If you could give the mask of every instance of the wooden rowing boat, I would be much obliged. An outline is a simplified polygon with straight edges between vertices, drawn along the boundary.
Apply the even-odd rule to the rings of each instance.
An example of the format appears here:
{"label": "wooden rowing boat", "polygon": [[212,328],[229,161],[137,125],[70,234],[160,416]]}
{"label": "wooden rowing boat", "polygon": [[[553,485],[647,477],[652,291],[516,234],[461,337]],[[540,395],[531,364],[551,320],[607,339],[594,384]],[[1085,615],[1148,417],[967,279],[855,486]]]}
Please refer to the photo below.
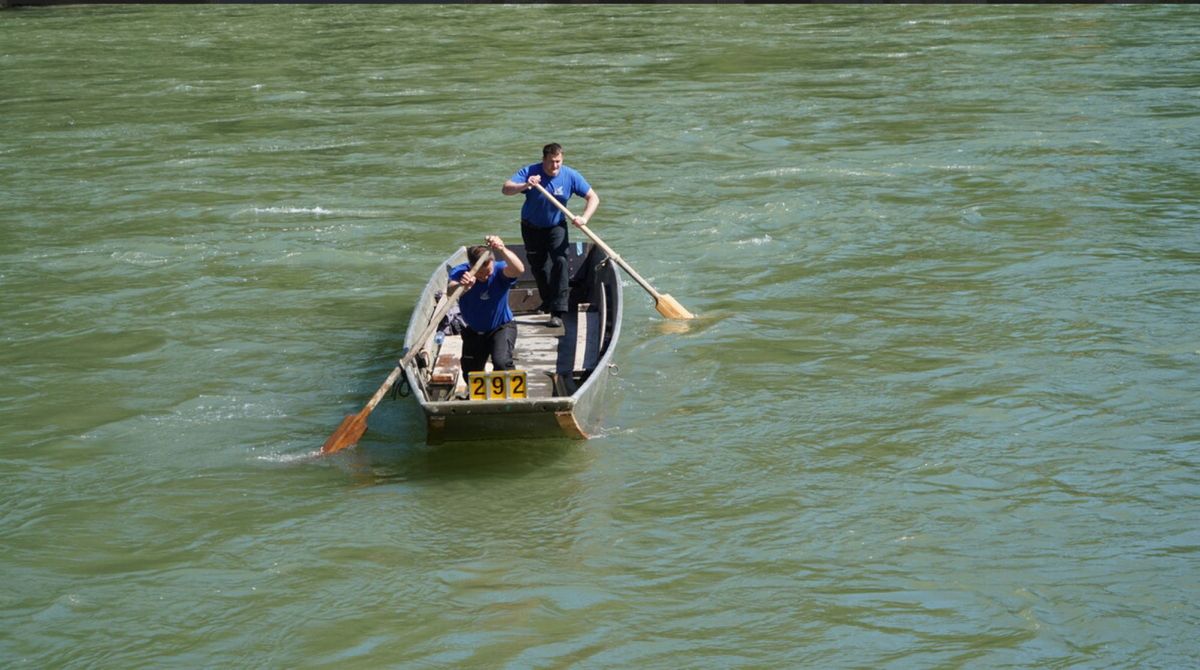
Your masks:
{"label": "wooden rowing boat", "polygon": [[466,249],[462,246],[434,271],[413,312],[406,335],[406,351],[421,348],[403,368],[405,379],[426,418],[428,442],[434,444],[449,440],[471,440],[564,437],[585,439],[594,434],[603,415],[605,390],[621,326],[622,289],[616,265],[601,246],[577,241],[569,247],[570,298],[568,311],[561,327],[548,327],[549,314],[535,311],[541,302],[522,244],[506,245],[524,261],[527,269],[511,290],[509,300],[519,330],[513,359],[517,368],[525,372],[526,398],[504,397],[489,399],[469,399],[469,388],[459,365],[461,338],[457,335],[439,335],[440,329],[418,343],[447,290],[448,268],[466,261]]}

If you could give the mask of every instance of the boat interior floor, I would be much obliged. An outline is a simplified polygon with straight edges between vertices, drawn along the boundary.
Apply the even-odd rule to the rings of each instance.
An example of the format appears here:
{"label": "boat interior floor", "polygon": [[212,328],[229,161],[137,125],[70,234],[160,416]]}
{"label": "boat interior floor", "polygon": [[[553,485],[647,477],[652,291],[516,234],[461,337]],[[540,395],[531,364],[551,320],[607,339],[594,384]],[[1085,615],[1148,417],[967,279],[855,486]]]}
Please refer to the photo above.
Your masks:
{"label": "boat interior floor", "polygon": [[[565,314],[561,327],[548,326],[550,315],[544,312],[526,311],[513,314],[518,330],[514,353],[514,363],[517,369],[526,371],[529,399],[541,399],[571,395],[593,370],[599,360],[602,336],[599,312],[582,303],[576,311]],[[462,342],[460,336],[447,336],[438,352],[431,383],[428,388],[430,398],[436,400],[465,399],[467,395],[466,378],[461,373],[460,361]],[[486,369],[491,370],[490,361]]]}

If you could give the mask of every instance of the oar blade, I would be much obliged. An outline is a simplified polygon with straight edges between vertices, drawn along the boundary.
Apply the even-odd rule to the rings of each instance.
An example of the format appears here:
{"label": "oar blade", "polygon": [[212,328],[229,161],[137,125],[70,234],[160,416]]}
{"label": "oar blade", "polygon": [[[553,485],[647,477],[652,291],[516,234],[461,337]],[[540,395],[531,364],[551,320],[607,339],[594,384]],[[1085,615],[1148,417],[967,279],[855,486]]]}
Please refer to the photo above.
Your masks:
{"label": "oar blade", "polygon": [[356,444],[365,432],[366,426],[366,416],[361,413],[346,416],[344,420],[323,445],[321,451],[322,455],[335,453]]}
{"label": "oar blade", "polygon": [[670,319],[683,320],[694,319],[695,315],[682,306],[681,304],[668,294],[659,294],[656,303],[656,307],[659,313],[663,316]]}

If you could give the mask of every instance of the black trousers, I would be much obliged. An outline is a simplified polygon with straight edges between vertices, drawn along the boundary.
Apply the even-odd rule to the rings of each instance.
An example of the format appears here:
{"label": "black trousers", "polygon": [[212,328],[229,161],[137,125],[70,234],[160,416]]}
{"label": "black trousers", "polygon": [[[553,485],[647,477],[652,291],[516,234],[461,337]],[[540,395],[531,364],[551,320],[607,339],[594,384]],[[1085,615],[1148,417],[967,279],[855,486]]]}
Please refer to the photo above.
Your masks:
{"label": "black trousers", "polygon": [[568,231],[566,222],[550,228],[537,228],[522,220],[521,231],[526,253],[544,308],[551,313],[563,313],[567,311],[569,294],[568,255]]}
{"label": "black trousers", "polygon": [[488,333],[479,333],[468,327],[462,328],[461,335],[463,343],[461,361],[462,369],[464,374],[475,371],[483,371],[490,356],[494,370],[515,370],[513,355],[517,334],[517,324],[511,321]]}

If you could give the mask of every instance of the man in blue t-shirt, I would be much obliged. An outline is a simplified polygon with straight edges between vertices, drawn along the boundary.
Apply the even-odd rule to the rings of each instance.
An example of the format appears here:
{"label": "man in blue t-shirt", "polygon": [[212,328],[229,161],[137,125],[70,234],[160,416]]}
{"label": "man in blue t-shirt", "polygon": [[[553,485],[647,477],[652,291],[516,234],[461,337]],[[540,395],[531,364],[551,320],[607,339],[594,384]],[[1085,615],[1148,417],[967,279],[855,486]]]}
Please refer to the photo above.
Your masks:
{"label": "man in blue t-shirt", "polygon": [[[468,262],[450,268],[448,292],[458,285],[465,287],[459,298],[458,304],[465,326],[461,332],[463,343],[461,362],[463,374],[484,370],[489,356],[494,370],[514,370],[513,353],[517,335],[517,327],[508,301],[509,291],[524,271],[524,264],[504,243],[500,237],[492,235],[485,238],[486,245],[471,246],[468,250]],[[484,254],[491,256],[475,275],[468,272],[470,268]],[[494,260],[497,254],[504,260]]]}
{"label": "man in blue t-shirt", "polygon": [[544,145],[542,162],[523,167],[505,182],[501,190],[504,195],[526,194],[521,213],[521,228],[526,254],[542,300],[541,310],[551,314],[548,326],[560,327],[568,306],[569,282],[567,252],[569,241],[565,215],[539,191],[532,184],[540,184],[564,205],[572,195],[583,196],[586,202],[583,214],[575,217],[572,223],[581,227],[587,224],[599,204],[599,197],[579,172],[563,164],[562,147],[556,143]]}

